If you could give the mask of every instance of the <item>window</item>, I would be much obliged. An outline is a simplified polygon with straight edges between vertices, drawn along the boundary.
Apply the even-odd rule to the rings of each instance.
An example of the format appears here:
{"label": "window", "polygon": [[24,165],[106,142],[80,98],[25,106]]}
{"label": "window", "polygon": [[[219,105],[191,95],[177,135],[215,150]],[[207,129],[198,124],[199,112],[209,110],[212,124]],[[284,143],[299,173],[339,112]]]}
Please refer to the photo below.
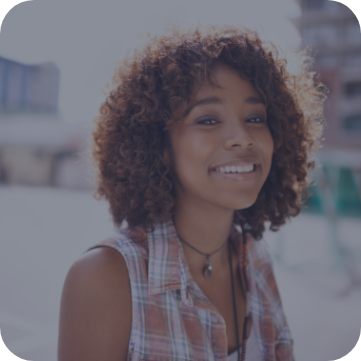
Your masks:
{"label": "window", "polygon": [[346,117],[344,121],[343,126],[346,131],[356,131],[361,132],[361,114],[356,114],[358,115],[354,115]]}
{"label": "window", "polygon": [[319,54],[321,55],[316,55],[316,57],[315,59],[317,64],[323,68],[335,68],[338,64],[338,59],[336,54]]}
{"label": "window", "polygon": [[361,52],[359,51],[357,52],[353,52],[345,55],[344,58],[344,63],[345,65],[356,66],[356,65],[359,66],[361,65]]}
{"label": "window", "polygon": [[325,0],[303,0],[303,8],[307,10],[313,10],[322,9],[324,5]]}
{"label": "window", "polygon": [[360,26],[357,20],[356,19],[347,23],[346,27],[345,28],[345,33],[346,41],[351,44],[360,44],[361,46],[361,37]]}
{"label": "window", "polygon": [[356,97],[357,96],[361,96],[361,81],[357,82],[350,82],[345,84],[345,93],[348,98]]}
{"label": "window", "polygon": [[338,40],[338,28],[333,24],[313,24],[311,25],[305,25],[303,29],[304,31],[304,36],[310,46],[329,46],[336,45]]}

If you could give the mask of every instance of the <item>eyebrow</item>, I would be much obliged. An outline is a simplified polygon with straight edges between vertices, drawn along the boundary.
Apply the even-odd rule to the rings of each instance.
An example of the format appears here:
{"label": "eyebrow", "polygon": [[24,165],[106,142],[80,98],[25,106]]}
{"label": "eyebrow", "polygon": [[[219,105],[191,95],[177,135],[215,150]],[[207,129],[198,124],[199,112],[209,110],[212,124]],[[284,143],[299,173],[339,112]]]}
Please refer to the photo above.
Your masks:
{"label": "eyebrow", "polygon": [[[194,103],[186,109],[186,110],[183,115],[184,117],[188,115],[196,106],[212,104],[223,104],[223,100],[217,97],[209,97],[200,100]],[[247,104],[261,104],[265,105],[264,101],[261,98],[257,97],[248,97],[245,102]]]}

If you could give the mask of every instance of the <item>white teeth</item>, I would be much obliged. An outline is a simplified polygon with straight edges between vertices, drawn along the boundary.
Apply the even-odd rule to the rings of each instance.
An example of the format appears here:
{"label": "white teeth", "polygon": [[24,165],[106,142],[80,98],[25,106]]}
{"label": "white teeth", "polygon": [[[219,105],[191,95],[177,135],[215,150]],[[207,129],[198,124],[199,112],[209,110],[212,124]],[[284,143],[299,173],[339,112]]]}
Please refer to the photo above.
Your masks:
{"label": "white teeth", "polygon": [[219,172],[224,173],[241,173],[250,172],[254,170],[254,165],[252,164],[253,165],[237,166],[231,166],[221,167],[217,169]]}

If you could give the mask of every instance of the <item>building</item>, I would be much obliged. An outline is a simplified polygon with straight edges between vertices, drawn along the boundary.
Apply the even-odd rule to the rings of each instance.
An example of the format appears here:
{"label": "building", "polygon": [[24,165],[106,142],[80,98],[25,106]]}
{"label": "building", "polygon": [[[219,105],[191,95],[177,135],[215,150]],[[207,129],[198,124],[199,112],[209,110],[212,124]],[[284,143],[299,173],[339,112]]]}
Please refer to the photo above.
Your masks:
{"label": "building", "polygon": [[0,56],[0,113],[29,112],[44,113],[56,113],[58,109],[59,82],[60,76],[60,72],[56,65],[51,62],[37,65],[26,65]]}
{"label": "building", "polygon": [[[360,25],[354,13],[346,6],[338,2],[326,0],[297,0],[301,8],[302,14],[299,18],[291,20],[299,30],[302,40],[302,48],[309,47],[315,59],[315,70],[320,73],[321,80],[329,89],[328,99],[325,103],[325,113],[327,125],[324,135],[324,147],[318,154],[319,163],[323,165],[323,173],[318,173],[323,179],[318,178],[317,186],[310,191],[314,196],[322,198],[322,193],[332,192],[335,204],[339,214],[346,214],[345,208],[354,214],[361,214],[360,200],[361,196],[361,38]],[[326,190],[322,190],[319,185],[325,182],[329,184]]]}
{"label": "building", "polygon": [[58,103],[60,76],[60,71],[56,65],[50,62],[42,64],[23,64],[0,56],[0,183],[45,186],[55,186],[76,189],[89,189],[91,185],[90,162],[83,154],[90,135],[90,129],[83,125],[66,122],[58,111]]}
{"label": "building", "polygon": [[324,107],[328,125],[325,135],[325,147],[346,150],[361,150],[361,40],[360,25],[356,17],[350,9],[341,3],[325,0],[298,0],[302,10],[302,17],[292,20],[299,30],[303,41],[302,47],[309,46],[314,54],[317,69],[320,73],[322,80],[330,90],[329,96]]}

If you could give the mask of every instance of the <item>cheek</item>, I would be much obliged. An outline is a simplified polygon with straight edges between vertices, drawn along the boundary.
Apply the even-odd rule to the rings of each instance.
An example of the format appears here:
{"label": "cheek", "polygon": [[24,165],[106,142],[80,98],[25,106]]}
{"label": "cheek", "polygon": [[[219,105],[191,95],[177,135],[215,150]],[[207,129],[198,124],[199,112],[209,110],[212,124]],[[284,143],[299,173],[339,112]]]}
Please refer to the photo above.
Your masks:
{"label": "cheek", "polygon": [[178,165],[184,168],[192,168],[193,171],[199,169],[206,160],[211,151],[212,144],[214,143],[207,138],[200,135],[192,135],[188,135],[178,139],[175,145],[176,147],[177,161]]}
{"label": "cheek", "polygon": [[268,160],[272,159],[272,157],[274,149],[274,143],[270,130],[268,130],[264,135],[261,143],[262,145],[263,151],[267,159]]}
{"label": "cheek", "polygon": [[173,146],[173,169],[178,180],[183,181],[190,177],[194,173],[197,168],[198,157],[200,156],[199,151],[196,141],[190,137],[180,136],[180,135],[173,140],[172,144]]}
{"label": "cheek", "polygon": [[260,147],[262,151],[264,160],[265,162],[265,168],[268,177],[268,175],[270,171],[272,163],[272,159],[274,148],[274,142],[271,134],[269,130],[265,133],[260,140]]}

